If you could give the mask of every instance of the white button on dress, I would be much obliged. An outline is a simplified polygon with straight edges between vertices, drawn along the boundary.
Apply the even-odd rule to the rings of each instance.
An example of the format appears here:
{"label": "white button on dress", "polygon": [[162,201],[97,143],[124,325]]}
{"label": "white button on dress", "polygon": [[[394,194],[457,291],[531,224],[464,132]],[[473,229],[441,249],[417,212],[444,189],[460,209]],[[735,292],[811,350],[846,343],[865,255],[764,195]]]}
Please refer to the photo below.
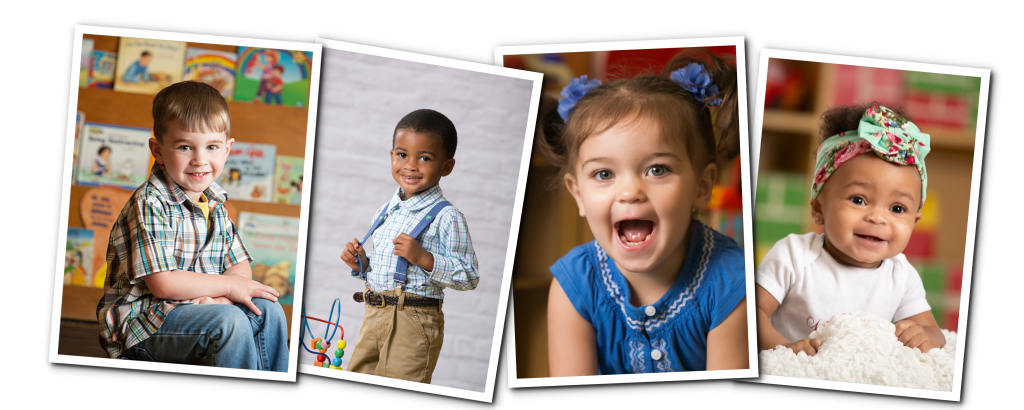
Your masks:
{"label": "white button on dress", "polygon": [[662,352],[659,350],[652,350],[651,355],[652,360],[657,361],[659,361],[662,357]]}
{"label": "white button on dress", "polygon": [[648,316],[654,316],[657,312],[655,307],[653,306],[647,306],[645,310],[645,314]]}

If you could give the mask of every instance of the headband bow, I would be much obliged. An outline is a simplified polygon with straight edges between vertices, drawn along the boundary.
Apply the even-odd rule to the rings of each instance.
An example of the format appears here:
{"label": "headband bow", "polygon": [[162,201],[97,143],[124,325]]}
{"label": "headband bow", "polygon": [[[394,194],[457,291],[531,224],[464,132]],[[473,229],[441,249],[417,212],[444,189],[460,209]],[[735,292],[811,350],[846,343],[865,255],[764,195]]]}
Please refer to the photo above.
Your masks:
{"label": "headband bow", "polygon": [[[669,74],[669,79],[688,91],[699,101],[704,102],[709,106],[718,106],[724,101],[720,98],[714,98],[719,92],[718,87],[712,83],[710,76],[704,70],[704,66],[697,63],[692,63]],[[563,88],[560,94],[562,98],[559,101],[558,112],[563,122],[567,122],[570,114],[579,100],[592,90],[602,85],[601,80],[587,80],[587,74],[577,78],[571,79],[569,84]]]}
{"label": "headband bow", "polygon": [[811,188],[811,202],[815,199],[825,182],[844,162],[863,153],[872,152],[885,161],[900,165],[913,165],[918,171],[922,180],[921,203],[922,207],[926,198],[927,176],[924,159],[930,151],[930,135],[921,132],[916,125],[883,106],[875,105],[867,110],[859,123],[857,130],[844,132],[828,138],[822,144],[817,153],[815,177]]}

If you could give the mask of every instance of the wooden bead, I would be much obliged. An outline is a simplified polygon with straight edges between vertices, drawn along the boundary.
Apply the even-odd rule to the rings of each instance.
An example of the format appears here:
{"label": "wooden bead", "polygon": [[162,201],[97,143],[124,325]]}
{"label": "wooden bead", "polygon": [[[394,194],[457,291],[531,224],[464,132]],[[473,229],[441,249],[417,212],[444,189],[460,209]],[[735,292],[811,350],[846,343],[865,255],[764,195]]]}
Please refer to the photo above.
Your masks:
{"label": "wooden bead", "polygon": [[336,349],[334,353],[335,357],[339,357],[337,358],[343,357],[344,353],[343,349],[339,348],[337,349]]}
{"label": "wooden bead", "polygon": [[320,338],[316,338],[311,341],[311,348],[315,350],[317,350],[319,349],[318,344],[322,339]]}
{"label": "wooden bead", "polygon": [[326,356],[322,354],[316,356],[316,361],[323,362],[324,362],[327,360],[327,356]]}
{"label": "wooden bead", "polygon": [[343,349],[347,347],[347,345],[346,341],[342,340],[340,340],[337,347],[340,349]]}
{"label": "wooden bead", "polygon": [[335,358],[333,361],[333,366],[340,366],[341,364],[341,358]]}

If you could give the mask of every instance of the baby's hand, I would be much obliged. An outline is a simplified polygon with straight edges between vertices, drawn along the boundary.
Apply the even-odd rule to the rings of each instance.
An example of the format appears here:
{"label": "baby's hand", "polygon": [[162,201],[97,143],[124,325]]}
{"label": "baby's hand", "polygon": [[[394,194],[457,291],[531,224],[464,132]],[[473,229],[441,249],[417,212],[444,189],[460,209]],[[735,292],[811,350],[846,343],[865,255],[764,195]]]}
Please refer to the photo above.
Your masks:
{"label": "baby's hand", "polygon": [[910,348],[918,348],[922,353],[926,353],[936,346],[932,343],[931,339],[923,327],[913,320],[905,319],[896,323],[895,328],[895,334],[901,343]]}
{"label": "baby's hand", "polygon": [[366,258],[364,249],[359,243],[358,239],[354,238],[351,242],[346,243],[346,248],[341,255],[341,258],[351,269],[359,271],[360,269],[356,254],[363,262],[363,269],[369,266],[369,260]]}
{"label": "baby's hand", "polygon": [[434,259],[432,254],[424,249],[414,238],[407,234],[402,233],[397,236],[393,242],[395,246],[394,255],[403,257],[411,263],[421,267],[428,272],[432,272],[434,265]]}
{"label": "baby's hand", "polygon": [[823,343],[823,341],[815,338],[816,339],[803,339],[784,346],[790,349],[796,354],[803,352],[810,356],[814,356]]}

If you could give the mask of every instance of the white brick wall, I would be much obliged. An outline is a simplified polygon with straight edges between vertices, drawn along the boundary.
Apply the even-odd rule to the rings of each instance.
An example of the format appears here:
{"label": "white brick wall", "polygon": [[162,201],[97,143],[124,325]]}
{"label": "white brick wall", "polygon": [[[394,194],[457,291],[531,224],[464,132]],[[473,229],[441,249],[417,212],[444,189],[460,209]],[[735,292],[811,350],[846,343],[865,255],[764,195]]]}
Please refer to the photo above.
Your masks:
{"label": "white brick wall", "polygon": [[[334,298],[342,300],[341,321],[349,347],[343,360],[345,368],[358,338],[364,305],[352,301],[352,293],[364,290],[363,282],[349,276],[350,269],[339,259],[346,241],[364,236],[374,212],[390,198],[397,186],[390,174],[389,153],[393,128],[404,115],[416,109],[429,108],[443,113],[455,123],[459,138],[454,172],[440,181],[445,197],[466,215],[480,266],[481,278],[478,288],[465,292],[445,290],[445,339],[432,384],[483,392],[491,349],[513,207],[532,87],[531,81],[347,52],[325,49],[322,70],[312,192],[312,211],[310,219],[304,303],[309,316],[326,319]],[[312,331],[322,338],[326,325],[310,320]],[[300,364],[312,364],[315,358],[303,350],[299,355]]]}

